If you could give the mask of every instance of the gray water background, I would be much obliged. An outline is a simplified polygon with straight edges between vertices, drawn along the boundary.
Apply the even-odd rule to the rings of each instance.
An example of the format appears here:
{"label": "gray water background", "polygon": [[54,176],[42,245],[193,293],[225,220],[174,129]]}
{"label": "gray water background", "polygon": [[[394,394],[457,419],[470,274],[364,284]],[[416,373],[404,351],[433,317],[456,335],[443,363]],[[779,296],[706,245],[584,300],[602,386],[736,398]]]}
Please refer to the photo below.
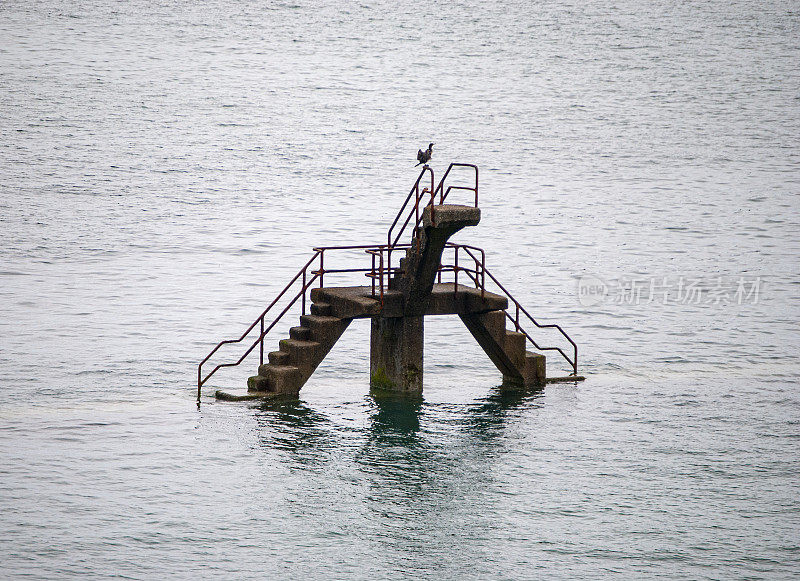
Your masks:
{"label": "gray water background", "polygon": [[[796,2],[390,2],[4,2],[0,3],[0,565],[3,578],[122,578],[509,579],[555,578],[788,579],[800,575],[797,360],[800,155],[800,12]],[[382,401],[368,395],[368,322],[356,321],[292,405],[217,404],[210,396],[215,387],[241,387],[257,363],[215,375],[199,411],[194,402],[195,365],[219,339],[237,336],[306,260],[313,244],[379,243],[414,178],[415,151],[434,140],[434,168],[440,174],[451,160],[480,165],[483,222],[456,238],[486,248],[492,272],[543,322],[560,322],[578,342],[585,383],[552,385],[539,395],[502,396],[498,373],[456,318],[428,318],[425,391],[422,402]],[[625,277],[762,280],[759,299],[725,304],[578,302],[577,280],[587,274],[611,282]],[[551,376],[566,370],[550,357]]]}

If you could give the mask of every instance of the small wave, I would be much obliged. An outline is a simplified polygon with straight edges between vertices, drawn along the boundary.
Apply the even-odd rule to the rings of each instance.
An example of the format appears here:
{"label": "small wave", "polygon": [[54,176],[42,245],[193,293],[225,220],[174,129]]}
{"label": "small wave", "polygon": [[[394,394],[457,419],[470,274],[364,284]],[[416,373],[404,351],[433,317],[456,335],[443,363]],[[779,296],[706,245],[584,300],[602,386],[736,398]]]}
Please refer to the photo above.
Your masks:
{"label": "small wave", "polygon": [[249,248],[244,248],[238,250],[232,251],[232,253],[237,255],[254,254],[264,254],[265,252],[260,250]]}
{"label": "small wave", "polygon": [[211,200],[207,198],[195,200],[185,200],[175,199],[171,201],[174,203],[189,205],[199,205],[206,204],[211,202]]}

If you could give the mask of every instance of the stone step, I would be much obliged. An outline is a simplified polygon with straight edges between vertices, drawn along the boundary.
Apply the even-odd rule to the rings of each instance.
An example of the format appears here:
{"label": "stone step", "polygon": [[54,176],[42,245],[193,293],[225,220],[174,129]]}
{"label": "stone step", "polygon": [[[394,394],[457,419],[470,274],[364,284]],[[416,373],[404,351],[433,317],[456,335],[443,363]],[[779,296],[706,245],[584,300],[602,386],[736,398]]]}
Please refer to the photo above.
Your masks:
{"label": "stone step", "polygon": [[301,369],[304,375],[308,376],[312,373],[318,364],[321,348],[321,344],[315,341],[302,341],[294,339],[284,339],[279,342],[281,351],[289,352],[291,364]]}
{"label": "stone step", "polygon": [[249,377],[247,381],[248,391],[249,393],[258,392],[269,392],[271,391],[268,378],[265,376],[260,374],[258,375]]}
{"label": "stone step", "polygon": [[320,302],[315,302],[311,304],[310,311],[312,315],[325,316],[329,316],[332,314],[331,307],[330,303]]}
{"label": "stone step", "polygon": [[526,351],[525,356],[525,374],[524,372],[525,383],[527,386],[544,387],[547,382],[546,373],[546,357],[542,354]]}
{"label": "stone step", "polygon": [[308,341],[312,339],[312,335],[310,327],[300,326],[290,328],[290,338],[293,339],[303,341]]}
{"label": "stone step", "polygon": [[277,365],[285,365],[289,364],[290,356],[288,352],[282,351],[275,351],[268,354],[268,360],[270,364]]}
{"label": "stone step", "polygon": [[263,365],[259,367],[259,377],[266,377],[267,381],[268,391],[278,393],[287,393],[291,394],[298,393],[303,381],[302,374],[299,367],[288,365]]}
{"label": "stone step", "polygon": [[310,328],[313,332],[316,328],[337,325],[341,322],[340,318],[333,316],[311,315],[301,315],[300,320],[302,326]]}
{"label": "stone step", "polygon": [[524,334],[519,332],[506,330],[505,335],[505,342],[504,349],[508,358],[510,359],[516,368],[522,372],[525,368],[526,346],[526,338]]}
{"label": "stone step", "polygon": [[321,360],[333,346],[352,320],[333,316],[315,315],[304,315],[300,317],[302,325],[310,329],[309,340],[321,344],[316,356]]}
{"label": "stone step", "polygon": [[217,390],[215,394],[216,399],[224,401],[231,401],[236,402],[243,401],[247,401],[259,399],[271,399],[277,396],[274,392],[241,390]]}

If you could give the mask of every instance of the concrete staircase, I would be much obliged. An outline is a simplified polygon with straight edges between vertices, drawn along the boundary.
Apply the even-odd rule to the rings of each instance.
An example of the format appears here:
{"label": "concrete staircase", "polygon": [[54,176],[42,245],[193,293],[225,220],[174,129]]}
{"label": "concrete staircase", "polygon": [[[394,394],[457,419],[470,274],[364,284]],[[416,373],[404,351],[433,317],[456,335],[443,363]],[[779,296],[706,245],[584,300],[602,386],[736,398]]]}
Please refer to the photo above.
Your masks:
{"label": "concrete staircase", "polygon": [[522,333],[506,329],[507,314],[502,310],[495,310],[483,313],[458,314],[473,336],[503,375],[503,385],[507,388],[517,387],[521,389],[536,387],[543,387],[546,383],[546,360],[544,355],[526,351],[526,336]]}
{"label": "concrete staircase", "polygon": [[441,262],[442,253],[449,238],[454,234],[465,227],[478,225],[481,216],[479,208],[459,205],[440,205],[435,207],[427,206],[423,211],[421,227],[414,230],[410,247],[406,251],[406,256],[400,259],[400,272],[389,280],[389,289],[399,290],[405,295],[405,316],[417,316],[425,314],[430,296]]}
{"label": "concrete staircase", "polygon": [[255,393],[296,395],[350,324],[353,319],[333,316],[330,304],[323,302],[313,302],[310,309],[311,314],[300,316],[301,325],[290,329],[289,338],[279,341],[279,350],[268,353],[268,363],[259,366],[258,375],[248,378],[248,392]]}

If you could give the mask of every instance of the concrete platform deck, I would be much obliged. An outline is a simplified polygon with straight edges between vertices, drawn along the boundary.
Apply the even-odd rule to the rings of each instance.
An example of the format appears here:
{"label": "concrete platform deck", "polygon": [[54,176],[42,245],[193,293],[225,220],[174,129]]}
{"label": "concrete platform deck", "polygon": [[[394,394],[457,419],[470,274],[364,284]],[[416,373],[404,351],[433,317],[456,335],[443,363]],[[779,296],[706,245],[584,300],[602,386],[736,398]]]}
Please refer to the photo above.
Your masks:
{"label": "concrete platform deck", "polygon": [[[366,318],[375,316],[390,317],[403,317],[403,292],[384,290],[383,308],[378,299],[372,297],[371,286],[358,286],[356,287],[327,287],[311,289],[311,301],[328,303],[331,307],[331,315],[342,318]],[[454,283],[434,284],[424,315],[473,314],[498,310],[505,310],[508,306],[508,300],[503,296],[485,291],[483,298],[479,289],[459,284],[456,290]]]}

